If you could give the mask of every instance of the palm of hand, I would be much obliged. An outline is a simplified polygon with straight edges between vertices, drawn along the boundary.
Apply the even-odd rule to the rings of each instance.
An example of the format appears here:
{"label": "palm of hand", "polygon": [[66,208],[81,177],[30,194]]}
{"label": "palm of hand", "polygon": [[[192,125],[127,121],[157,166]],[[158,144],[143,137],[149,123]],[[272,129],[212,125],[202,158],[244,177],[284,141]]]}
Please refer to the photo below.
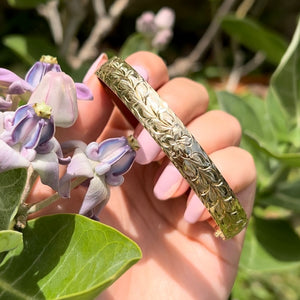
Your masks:
{"label": "palm of hand", "polygon": [[230,291],[236,272],[241,244],[241,236],[228,241],[224,241],[214,237],[212,229],[205,221],[191,226],[182,218],[186,204],[186,196],[166,201],[159,201],[152,195],[153,179],[158,167],[156,163],[143,167],[136,164],[126,176],[125,182],[120,188],[113,188],[110,202],[100,216],[101,220],[119,230],[137,242],[143,253],[143,258],[140,262],[127,272],[109,289],[102,294],[99,299],[201,299],[219,299],[226,299]]}

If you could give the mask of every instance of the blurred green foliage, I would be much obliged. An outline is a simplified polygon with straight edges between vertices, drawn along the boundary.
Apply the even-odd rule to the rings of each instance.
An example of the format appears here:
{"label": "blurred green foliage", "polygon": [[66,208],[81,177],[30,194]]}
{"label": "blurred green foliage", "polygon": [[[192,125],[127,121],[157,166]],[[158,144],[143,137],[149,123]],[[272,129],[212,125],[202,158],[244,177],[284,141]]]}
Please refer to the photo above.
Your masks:
{"label": "blurred green foliage", "polygon": [[[243,134],[241,146],[249,151],[254,157],[257,169],[257,193],[253,216],[248,229],[240,265],[240,270],[231,298],[240,300],[255,299],[281,299],[294,300],[299,299],[300,291],[299,283],[300,277],[300,86],[300,28],[296,16],[300,10],[299,1],[280,1],[274,6],[270,0],[257,1],[247,16],[240,17],[233,13],[222,19],[221,30],[202,60],[198,72],[191,73],[190,77],[207,85],[210,94],[211,108],[221,108],[238,118],[242,126]],[[147,38],[135,32],[135,19],[145,10],[157,10],[162,6],[171,6],[176,11],[176,22],[173,40],[169,47],[160,53],[168,63],[178,56],[185,56],[191,51],[208,26],[212,15],[222,1],[215,0],[199,1],[191,1],[188,8],[185,1],[133,1],[132,6],[126,10],[112,32],[99,46],[98,50],[125,56],[137,50],[153,50]],[[1,3],[2,8],[0,21],[1,33],[0,63],[4,66],[18,69],[25,73],[27,67],[39,58],[41,54],[50,53],[58,56],[65,69],[79,82],[90,63],[89,60],[78,69],[73,69],[53,41],[44,19],[38,15],[34,9],[38,2],[47,2],[38,0],[24,1],[11,0],[6,3]],[[234,54],[237,49],[243,53],[243,57],[249,59],[260,51],[265,57],[265,62],[251,72],[249,76],[261,76],[268,81],[267,93],[266,97],[253,93],[249,89],[241,94],[225,91],[217,91],[211,79],[223,81],[227,78],[234,63]],[[92,27],[91,22],[87,19],[78,32],[78,44],[82,43],[82,36],[89,33]],[[87,16],[92,17],[91,7],[88,7]],[[25,1],[28,10],[23,10]]]}

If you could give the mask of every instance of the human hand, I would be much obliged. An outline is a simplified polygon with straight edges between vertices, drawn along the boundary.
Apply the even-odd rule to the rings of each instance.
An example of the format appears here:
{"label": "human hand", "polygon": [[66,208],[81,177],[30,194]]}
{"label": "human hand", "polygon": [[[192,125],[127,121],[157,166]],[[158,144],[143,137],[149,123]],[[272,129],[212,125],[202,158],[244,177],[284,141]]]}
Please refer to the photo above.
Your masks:
{"label": "human hand", "polygon": [[[171,165],[148,134],[139,125],[135,132],[141,146],[137,156],[137,162],[126,176],[123,186],[112,188],[110,201],[100,215],[101,221],[119,230],[137,242],[143,253],[143,259],[128,271],[109,288],[98,297],[101,299],[227,299],[232,287],[237,271],[245,230],[231,240],[225,241],[215,238],[208,213],[197,199],[189,192],[187,183],[180,177],[178,171]],[[238,197],[249,217],[251,212],[255,191],[255,169],[252,157],[238,146],[241,135],[241,129],[235,118],[221,111],[206,112],[208,101],[207,93],[201,85],[184,78],[169,79],[166,67],[160,58],[150,53],[140,52],[130,56],[126,62],[136,67],[185,124],[212,159]],[[99,137],[100,141],[105,138],[130,134],[132,130],[125,119],[113,105],[96,76],[92,75],[103,61],[98,61],[86,81],[94,94],[94,101],[79,103],[79,117],[73,128],[61,130],[57,133],[59,140],[82,137],[87,143]],[[61,200],[43,213],[50,213],[61,211],[78,212],[84,192],[82,185],[71,193],[72,201]],[[34,191],[33,197],[42,194],[40,189]],[[49,193],[44,188],[43,193]]]}

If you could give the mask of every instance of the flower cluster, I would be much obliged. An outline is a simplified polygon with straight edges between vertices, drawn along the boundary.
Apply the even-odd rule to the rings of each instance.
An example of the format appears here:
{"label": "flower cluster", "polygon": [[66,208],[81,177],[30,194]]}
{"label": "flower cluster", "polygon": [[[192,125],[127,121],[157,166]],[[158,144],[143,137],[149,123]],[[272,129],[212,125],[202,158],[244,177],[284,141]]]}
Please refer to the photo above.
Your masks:
{"label": "flower cluster", "polygon": [[[80,141],[67,141],[62,146],[55,137],[55,131],[56,127],[68,128],[74,124],[78,116],[77,100],[92,100],[93,96],[89,88],[82,83],[75,83],[72,78],[62,71],[56,59],[50,56],[42,56],[41,60],[35,63],[27,73],[24,79],[7,69],[0,68],[0,172],[18,168],[32,168],[40,177],[42,182],[58,192],[61,197],[70,197],[71,181],[76,178],[89,181],[89,185],[80,213],[91,216],[101,207],[106,203],[109,197],[109,189],[107,185],[120,185],[123,181],[123,174],[128,171],[134,161],[136,149],[131,141],[124,137],[109,139],[100,143],[93,142],[88,145]],[[73,153],[72,157],[64,157],[63,151],[66,144],[69,150],[71,144]],[[59,164],[67,165],[65,174],[59,179]]]}
{"label": "flower cluster", "polygon": [[136,30],[141,33],[150,38],[151,40],[152,47],[158,50],[163,50],[171,40],[173,36],[173,31],[172,29],[174,24],[175,18],[175,14],[172,9],[167,7],[163,7],[158,11],[156,15],[153,12],[149,11],[144,12],[136,21]]}

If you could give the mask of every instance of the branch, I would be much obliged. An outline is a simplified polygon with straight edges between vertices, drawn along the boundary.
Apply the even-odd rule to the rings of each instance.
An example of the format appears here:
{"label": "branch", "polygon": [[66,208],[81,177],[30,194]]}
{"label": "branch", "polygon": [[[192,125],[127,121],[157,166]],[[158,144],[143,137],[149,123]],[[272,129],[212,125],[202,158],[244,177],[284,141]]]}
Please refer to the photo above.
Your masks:
{"label": "branch", "polygon": [[206,32],[204,34],[190,54],[187,57],[176,59],[174,63],[169,66],[169,73],[171,77],[181,75],[185,75],[191,70],[192,70],[197,62],[203,55],[212,41],[220,27],[220,21],[230,10],[236,1],[237,0],[225,0],[219,8],[216,13]]}
{"label": "branch", "polygon": [[77,57],[73,57],[71,62],[73,67],[76,68],[80,67],[83,62],[90,59],[94,58],[98,53],[97,45],[102,39],[108,35],[123,12],[128,6],[130,0],[116,0],[109,9],[108,13],[105,13],[105,9],[103,3],[98,3],[96,11],[98,18],[92,30],[90,35],[85,42],[81,48],[79,52]]}
{"label": "branch", "polygon": [[67,0],[66,3],[66,11],[67,15],[66,19],[69,20],[64,29],[64,37],[63,42],[60,48],[60,53],[67,58],[76,50],[71,51],[71,47],[73,42],[74,42],[78,29],[84,18],[86,14],[86,6],[88,2],[88,0]]}
{"label": "branch", "polygon": [[46,3],[47,4],[42,4],[37,7],[37,12],[46,19],[49,25],[55,44],[59,45],[62,43],[63,39],[63,29],[60,16],[58,9],[59,0],[53,0]]}
{"label": "branch", "polygon": [[257,52],[254,57],[245,64],[241,66],[241,58],[239,54],[235,54],[235,63],[233,68],[229,76],[226,86],[226,90],[231,92],[235,91],[238,84],[241,78],[241,77],[245,76],[254,70],[263,63],[265,59],[265,55],[261,52]]}

